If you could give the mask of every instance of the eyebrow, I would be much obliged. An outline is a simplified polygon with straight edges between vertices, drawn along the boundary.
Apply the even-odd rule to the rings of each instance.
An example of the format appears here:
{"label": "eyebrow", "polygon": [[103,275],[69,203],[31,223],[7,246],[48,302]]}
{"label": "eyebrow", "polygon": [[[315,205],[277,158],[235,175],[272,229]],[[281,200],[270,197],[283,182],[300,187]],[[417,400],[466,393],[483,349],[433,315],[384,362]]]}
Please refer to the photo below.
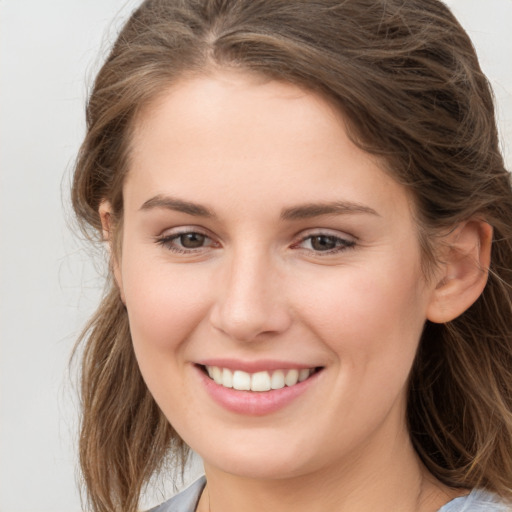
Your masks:
{"label": "eyebrow", "polygon": [[288,208],[281,211],[281,220],[298,220],[312,218],[325,215],[356,214],[368,214],[378,216],[380,216],[375,210],[370,207],[358,203],[347,201],[334,201],[336,202],[318,203],[309,203]]}
{"label": "eyebrow", "polygon": [[145,211],[151,210],[157,208],[166,209],[180,212],[194,216],[211,218],[215,217],[215,214],[205,206],[195,203],[168,196],[157,195],[146,201],[143,204],[140,208],[140,210]]}
{"label": "eyebrow", "polygon": [[[336,202],[316,203],[308,203],[283,209],[280,216],[281,220],[298,220],[312,218],[325,215],[358,214],[368,214],[380,216],[375,210],[367,206],[361,204],[348,201],[334,201]],[[215,213],[203,205],[169,196],[157,195],[144,202],[139,210],[146,211],[159,208],[181,212],[189,215],[201,217],[212,218],[216,217]]]}

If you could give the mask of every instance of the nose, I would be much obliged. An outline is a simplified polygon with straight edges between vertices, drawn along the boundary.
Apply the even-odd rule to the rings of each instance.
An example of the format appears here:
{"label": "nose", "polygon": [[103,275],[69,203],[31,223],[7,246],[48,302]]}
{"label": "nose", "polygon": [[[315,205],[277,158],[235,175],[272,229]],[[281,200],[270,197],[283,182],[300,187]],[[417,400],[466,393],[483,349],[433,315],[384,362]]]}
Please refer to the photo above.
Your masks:
{"label": "nose", "polygon": [[218,293],[211,311],[211,322],[214,328],[219,330],[231,338],[240,341],[257,341],[286,331],[291,323],[291,316],[282,284],[282,279],[276,265],[272,265],[271,258],[267,255],[250,251],[245,251],[227,260],[223,269],[218,276]]}

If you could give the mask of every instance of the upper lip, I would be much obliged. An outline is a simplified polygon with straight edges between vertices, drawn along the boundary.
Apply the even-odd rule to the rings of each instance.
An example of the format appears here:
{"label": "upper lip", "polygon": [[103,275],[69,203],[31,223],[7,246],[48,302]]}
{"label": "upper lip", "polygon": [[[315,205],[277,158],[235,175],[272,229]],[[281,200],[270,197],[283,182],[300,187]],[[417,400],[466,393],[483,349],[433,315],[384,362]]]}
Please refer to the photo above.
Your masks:
{"label": "upper lip", "polygon": [[206,366],[214,366],[229,369],[233,371],[240,370],[249,373],[254,373],[262,371],[268,371],[294,369],[304,369],[315,368],[320,365],[300,363],[282,360],[266,359],[247,361],[229,358],[211,358],[202,360],[196,362],[197,365]]}

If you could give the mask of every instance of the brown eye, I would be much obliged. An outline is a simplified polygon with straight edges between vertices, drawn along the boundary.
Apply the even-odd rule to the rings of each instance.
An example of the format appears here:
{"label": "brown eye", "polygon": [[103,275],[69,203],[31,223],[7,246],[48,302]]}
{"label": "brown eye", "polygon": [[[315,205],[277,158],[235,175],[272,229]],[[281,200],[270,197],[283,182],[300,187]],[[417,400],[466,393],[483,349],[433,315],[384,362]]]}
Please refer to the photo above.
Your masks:
{"label": "brown eye", "polygon": [[333,236],[319,235],[317,236],[312,236],[310,239],[311,246],[313,250],[318,251],[327,251],[335,249],[338,246],[339,238]]}
{"label": "brown eye", "polygon": [[307,236],[300,241],[295,247],[305,249],[308,251],[318,255],[333,255],[339,253],[355,246],[356,242],[348,238],[332,235],[325,233],[320,233]]}
{"label": "brown eye", "polygon": [[202,254],[207,250],[220,247],[220,245],[207,235],[196,231],[184,231],[182,232],[168,235],[156,238],[155,241],[157,244],[170,251],[177,254]]}
{"label": "brown eye", "polygon": [[204,246],[206,238],[206,236],[199,233],[190,232],[192,233],[187,233],[179,235],[179,242],[182,247],[188,249],[194,249],[199,248]]}

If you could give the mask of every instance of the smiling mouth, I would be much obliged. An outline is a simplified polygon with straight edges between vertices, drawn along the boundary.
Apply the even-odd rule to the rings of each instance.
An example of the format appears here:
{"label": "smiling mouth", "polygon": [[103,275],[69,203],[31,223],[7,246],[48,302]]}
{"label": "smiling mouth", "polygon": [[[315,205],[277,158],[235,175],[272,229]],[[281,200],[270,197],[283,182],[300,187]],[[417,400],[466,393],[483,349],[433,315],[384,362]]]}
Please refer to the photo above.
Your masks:
{"label": "smiling mouth", "polygon": [[290,387],[306,380],[314,374],[321,370],[321,367],[267,371],[261,371],[253,373],[249,373],[241,370],[233,370],[216,366],[207,366],[200,366],[206,374],[217,384],[223,387],[243,391],[247,391],[262,392]]}

